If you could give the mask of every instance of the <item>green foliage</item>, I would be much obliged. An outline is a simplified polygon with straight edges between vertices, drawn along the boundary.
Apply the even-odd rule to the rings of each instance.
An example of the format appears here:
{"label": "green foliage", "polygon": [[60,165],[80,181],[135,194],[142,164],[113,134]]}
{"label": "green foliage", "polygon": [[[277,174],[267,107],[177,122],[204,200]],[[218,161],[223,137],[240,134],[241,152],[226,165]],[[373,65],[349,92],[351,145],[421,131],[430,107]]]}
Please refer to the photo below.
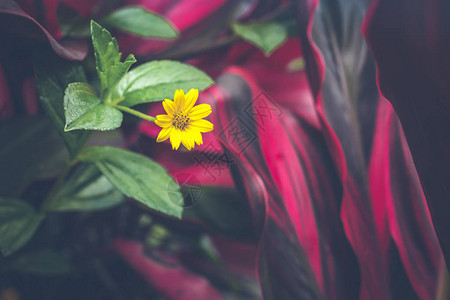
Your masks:
{"label": "green foliage", "polygon": [[181,197],[178,186],[173,179],[162,166],[156,163],[147,157],[128,151],[122,149],[105,146],[100,146],[96,147],[90,147],[80,154],[79,159],[82,161],[93,163],[114,186],[124,194],[130,197],[134,198],[150,208],[160,211],[166,214],[180,218],[182,212],[182,208],[176,205],[171,201],[172,197]]}
{"label": "green foliage", "polygon": [[[64,98],[65,131],[82,129],[89,130],[110,130],[120,127],[123,116],[121,110],[150,121],[155,119],[128,107],[142,103],[161,100],[172,97],[176,89],[188,90],[192,88],[205,89],[213,83],[210,77],[194,67],[174,61],[155,61],[146,63],[128,72],[131,65],[137,60],[131,55],[122,63],[117,42],[108,31],[93,21],[91,21],[91,32],[97,71],[100,81],[100,98],[89,84],[81,82],[70,83],[66,88]],[[81,167],[71,174],[69,178],[56,193],[52,191],[51,196],[44,205],[47,210],[87,210],[107,208],[123,201],[122,194],[134,198],[149,207],[175,217],[181,217],[182,208],[176,205],[173,200],[182,198],[178,186],[162,166],[143,156],[123,150],[110,147],[90,147],[74,158],[94,165]],[[137,9],[139,18],[147,18],[145,22],[155,22],[155,16],[139,8],[127,8],[111,14],[109,21],[126,26],[136,26],[133,22],[125,21]]]}
{"label": "green foliage", "polygon": [[161,246],[168,240],[170,236],[170,232],[165,227],[158,224],[154,224],[151,228],[149,232],[147,234],[145,240],[147,245],[154,246],[152,247],[157,247]]}
{"label": "green foliage", "polygon": [[102,84],[101,90],[103,93],[111,88],[113,88],[128,71],[132,64],[136,63],[136,60],[133,55],[129,55],[123,63],[119,62],[115,64],[110,67],[104,72],[99,73],[101,86]]}
{"label": "green foliage", "polygon": [[[69,84],[65,91],[64,102],[64,109],[66,120],[64,131],[80,129],[95,130],[110,130],[120,127],[123,116],[119,109],[151,121],[153,118],[126,107],[142,103],[161,100],[172,97],[176,89],[188,90],[192,88],[203,90],[213,83],[212,79],[203,72],[192,66],[173,61],[155,61],[144,64],[128,72],[131,65],[137,60],[131,54],[124,62],[120,62],[121,55],[116,39],[104,28],[92,21],[91,26],[91,31],[97,70],[100,81],[100,97],[97,96],[93,88],[87,84],[78,82]],[[129,9],[142,11],[140,8],[127,8],[120,14],[129,14]]]}
{"label": "green foliage", "polygon": [[269,23],[264,23],[238,24],[232,24],[232,28],[237,35],[248,41],[262,50],[266,56],[269,56],[270,54],[287,40],[288,33],[286,27],[276,22],[271,22]]}
{"label": "green foliage", "polygon": [[81,211],[86,211],[110,208],[123,202],[124,198],[121,192],[118,191],[94,165],[83,164],[73,173],[53,198],[52,202],[49,206],[49,210],[58,211],[72,211],[76,210]]}
{"label": "green foliage", "polygon": [[118,45],[117,40],[111,36],[109,32],[94,21],[91,21],[91,33],[95,59],[98,72],[104,72],[110,67],[114,65],[118,62],[120,62],[121,56]]}
{"label": "green foliage", "polygon": [[[148,299],[159,297],[159,292],[142,284],[142,279],[125,260],[119,259],[114,248],[118,237],[137,240],[143,243],[147,258],[158,263],[168,261],[176,268],[178,264],[177,254],[199,252],[197,258],[214,261],[216,268],[222,263],[213,243],[198,228],[186,229],[179,221],[165,218],[159,212],[180,218],[185,204],[177,184],[162,166],[141,155],[120,149],[98,145],[124,146],[123,137],[111,129],[121,127],[124,112],[152,122],[155,118],[133,110],[131,106],[173,97],[176,89],[204,89],[214,83],[208,75],[192,66],[174,61],[156,61],[145,63],[130,71],[136,60],[133,55],[122,57],[117,42],[110,33],[95,22],[90,23],[90,16],[97,16],[102,25],[144,37],[175,39],[179,33],[164,18],[138,7],[127,7],[109,13],[121,3],[105,1],[80,13],[63,3],[58,5],[58,23],[64,37],[92,38],[92,53],[83,61],[76,62],[64,60],[55,55],[50,47],[34,43],[32,49],[23,49],[17,58],[25,58],[29,51],[33,52],[34,72],[42,110],[47,115],[47,120],[33,117],[21,118],[16,115],[6,123],[0,123],[0,139],[6,143],[0,148],[2,167],[0,174],[0,296],[41,299],[48,297],[57,299],[90,297]],[[243,213],[239,199],[234,193],[229,199],[215,195],[197,207],[190,210],[195,218],[212,223],[212,230],[228,234],[250,231],[248,214]],[[191,57],[194,53],[230,42],[227,37],[216,44],[218,33],[227,28],[237,4],[227,5],[220,9],[227,17],[217,18],[200,34],[183,41],[183,46],[163,53],[160,57]],[[15,112],[22,113],[21,75],[27,76],[32,73],[14,60],[3,70],[12,97]],[[219,286],[223,290],[240,289],[224,277]],[[87,293],[78,287],[87,285],[101,287],[100,293]],[[63,39],[71,46],[81,46],[81,40]],[[6,54],[13,53],[17,48],[6,45]],[[45,6],[38,6],[38,10],[45,12]],[[124,201],[127,196],[138,201]],[[17,74],[9,72],[17,66]],[[115,133],[114,138],[104,137]],[[17,39],[11,36],[12,43]]]}
{"label": "green foliage", "polygon": [[36,213],[30,205],[22,201],[15,199],[0,198],[0,250],[5,256],[10,254],[22,247],[32,236],[38,227],[44,216]]}
{"label": "green foliage", "polygon": [[91,86],[86,83],[72,83],[66,88],[64,99],[64,106],[66,122],[65,130],[68,131],[78,129],[103,130],[111,130],[120,127],[123,117],[121,112],[111,106],[104,103],[99,99]]}
{"label": "green foliage", "polygon": [[9,268],[14,271],[31,274],[40,275],[45,275],[49,276],[60,275],[68,273],[72,268],[70,260],[62,254],[55,251],[49,249],[39,250],[41,251],[27,253],[20,256],[14,260]]}
{"label": "green foliage", "polygon": [[147,10],[143,7],[138,7],[129,6],[116,10],[105,18],[104,21],[107,25],[143,37],[153,37],[158,38],[173,39],[177,37],[177,32],[171,24],[163,17]]}
{"label": "green foliage", "polygon": [[70,82],[85,82],[86,80],[82,67],[75,63],[64,60],[49,52],[44,49],[39,49],[39,51],[35,51],[33,59],[36,81],[40,99],[41,105],[47,115],[54,125],[66,144],[70,154],[73,156],[78,152],[88,138],[90,133],[88,131],[66,132],[64,130],[65,123],[64,118],[64,110],[63,105],[64,91]]}
{"label": "green foliage", "polygon": [[0,140],[5,142],[0,148],[0,159],[2,172],[0,172],[0,196],[18,196],[28,184],[37,179],[50,178],[59,174],[67,159],[68,155],[63,143],[53,126],[47,119],[39,117],[29,117],[27,118],[19,118],[13,121],[10,121],[0,126]]}
{"label": "green foliage", "polygon": [[115,86],[115,85],[126,73],[132,64],[136,62],[134,57],[131,53],[124,62],[121,62],[121,56],[116,39],[112,37],[108,31],[95,22],[91,20],[91,28],[92,40],[97,69],[100,81],[100,95],[102,98],[107,95],[107,90]]}
{"label": "green foliage", "polygon": [[[91,32],[97,71],[100,82],[100,97],[87,81],[80,66],[52,56],[44,49],[39,49],[33,58],[37,85],[42,106],[52,123],[40,118],[21,119],[0,126],[0,139],[9,142],[0,149],[0,159],[3,163],[2,168],[9,171],[0,173],[0,196],[13,198],[0,198],[0,250],[6,256],[23,246],[32,236],[44,217],[44,213],[38,213],[28,203],[14,198],[30,199],[26,192],[31,183],[39,179],[49,179],[59,175],[52,188],[39,189],[41,200],[40,211],[89,211],[109,208],[123,202],[125,196],[132,197],[148,207],[169,215],[181,218],[182,208],[173,200],[182,198],[178,185],[162,166],[144,156],[121,149],[105,146],[90,147],[81,151],[89,136],[88,132],[79,130],[111,130],[121,126],[123,115],[120,109],[150,121],[155,119],[127,107],[137,104],[171,98],[177,88],[187,90],[191,88],[205,89],[213,83],[212,79],[194,67],[174,61],[155,61],[144,64],[128,72],[135,59],[132,54],[122,63],[117,41],[108,32],[92,20]],[[108,19],[114,26],[140,34],[150,35],[149,31],[140,31],[135,22],[140,20],[152,29],[152,36],[171,38],[176,33],[165,20],[140,8],[133,7],[114,12]],[[20,258],[13,267],[31,273],[38,273],[45,269],[51,273],[63,273],[68,268],[64,257],[50,251],[44,251]],[[70,162],[63,141],[66,145],[71,157]],[[135,14],[136,20],[130,19]]]}
{"label": "green foliage", "polygon": [[155,101],[160,101],[166,98],[172,98],[176,89],[182,89],[186,91],[192,88],[203,90],[213,84],[213,80],[201,70],[189,65],[174,61],[164,60],[160,61],[152,61],[141,65],[135,68],[126,74],[112,92],[113,99],[121,98],[125,99],[120,102],[123,106],[132,106],[143,103]]}

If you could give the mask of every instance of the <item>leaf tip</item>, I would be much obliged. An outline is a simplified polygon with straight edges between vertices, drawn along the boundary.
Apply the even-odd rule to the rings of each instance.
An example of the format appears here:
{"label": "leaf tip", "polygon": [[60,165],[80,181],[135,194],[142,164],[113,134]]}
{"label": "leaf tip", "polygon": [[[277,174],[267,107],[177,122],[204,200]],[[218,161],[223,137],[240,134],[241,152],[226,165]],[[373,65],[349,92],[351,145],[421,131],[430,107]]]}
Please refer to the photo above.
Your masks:
{"label": "leaf tip", "polygon": [[94,31],[94,30],[103,28],[98,24],[98,23],[93,20],[91,20],[90,23],[91,35]]}
{"label": "leaf tip", "polygon": [[69,124],[65,124],[64,128],[64,132],[68,132],[73,130],[75,129],[71,128]]}

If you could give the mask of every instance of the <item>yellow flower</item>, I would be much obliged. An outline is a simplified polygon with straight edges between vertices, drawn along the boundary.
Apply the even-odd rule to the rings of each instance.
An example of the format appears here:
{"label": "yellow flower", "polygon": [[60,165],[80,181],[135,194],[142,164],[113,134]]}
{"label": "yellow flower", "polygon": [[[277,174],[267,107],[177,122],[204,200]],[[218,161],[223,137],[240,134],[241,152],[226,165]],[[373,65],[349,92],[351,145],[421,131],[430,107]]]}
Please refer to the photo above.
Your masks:
{"label": "yellow flower", "polygon": [[199,93],[197,89],[192,89],[185,95],[183,90],[181,89],[175,91],[174,100],[166,99],[163,102],[163,107],[167,114],[168,115],[157,115],[156,118],[155,123],[162,128],[157,138],[157,142],[161,142],[167,140],[169,137],[173,149],[177,150],[181,143],[189,150],[193,149],[196,144],[200,146],[203,142],[201,133],[209,132],[213,130],[213,124],[209,121],[202,119],[211,114],[211,106],[207,104],[201,104],[194,106],[198,98]]}

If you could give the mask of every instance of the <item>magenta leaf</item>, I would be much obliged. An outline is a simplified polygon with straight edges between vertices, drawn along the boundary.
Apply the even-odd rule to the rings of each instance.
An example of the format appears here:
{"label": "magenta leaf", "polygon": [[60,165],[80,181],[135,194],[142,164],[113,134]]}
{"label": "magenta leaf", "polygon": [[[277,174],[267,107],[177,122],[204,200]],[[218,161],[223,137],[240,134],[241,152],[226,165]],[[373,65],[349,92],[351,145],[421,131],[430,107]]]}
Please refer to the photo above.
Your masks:
{"label": "magenta leaf", "polygon": [[[373,75],[365,76],[373,67],[362,37],[358,29],[362,20],[365,6],[362,1],[322,1],[316,12],[315,8],[319,5],[318,1],[299,1],[299,24],[308,76],[319,113],[322,118],[323,126],[330,129],[327,140],[338,168],[343,188],[342,219],[347,236],[358,258],[361,272],[361,297],[387,298],[389,291],[386,257],[387,253],[380,246],[386,241],[380,241],[372,207],[371,198],[367,182],[367,158],[370,151],[373,122],[370,114],[364,114],[358,119],[359,108],[369,107],[368,112],[375,111],[378,95]],[[365,140],[360,134],[364,132]],[[314,15],[314,23],[311,22]]]}
{"label": "magenta leaf", "polygon": [[385,234],[390,233],[393,241],[398,249],[399,255],[412,287],[421,299],[434,299],[437,286],[439,270],[443,258],[430,216],[413,161],[400,124],[391,106],[386,99],[380,99],[377,115],[377,122],[374,143],[369,171],[370,185],[374,199],[378,199],[378,204],[374,204],[378,222],[384,222],[387,227]]}
{"label": "magenta leaf", "polygon": [[223,299],[219,292],[203,277],[187,270],[178,264],[174,263],[168,264],[158,261],[144,254],[143,246],[137,242],[118,238],[114,241],[113,246],[119,255],[129,264],[140,273],[149,284],[153,286],[163,295],[169,299],[176,300],[185,300],[196,299],[200,300]]}
{"label": "magenta leaf", "polygon": [[[344,189],[341,215],[346,234],[358,258],[361,274],[361,298],[388,299],[394,295],[399,288],[393,287],[395,276],[392,266],[397,264],[395,256],[390,255],[397,247],[402,263],[399,268],[404,268],[412,287],[418,295],[426,299],[434,295],[434,286],[437,273],[436,262],[428,260],[430,255],[439,255],[439,247],[433,237],[434,228],[426,217],[427,207],[423,199],[419,182],[412,177],[414,167],[408,159],[408,149],[399,147],[402,135],[394,125],[388,126],[398,135],[391,135],[391,144],[378,140],[382,137],[378,131],[376,136],[373,129],[384,124],[376,124],[377,109],[379,96],[376,86],[374,64],[359,30],[368,1],[322,1],[299,1],[299,25],[307,72],[311,87],[316,99],[316,106],[324,127],[329,129],[327,141],[336,163]],[[393,163],[378,165],[374,162],[372,169],[367,168],[371,160],[380,159],[375,156],[380,155]],[[406,184],[412,194],[408,196],[404,190]],[[391,182],[387,185],[383,178],[390,178]],[[412,200],[416,209],[410,209]],[[420,270],[422,277],[418,278],[417,271]],[[390,244],[391,238],[396,246]],[[418,235],[417,231],[425,234]],[[396,152],[400,148],[403,152]]]}
{"label": "magenta leaf", "polygon": [[[332,299],[336,299],[356,296],[359,276],[357,264],[352,249],[346,240],[339,212],[342,192],[339,178],[330,155],[326,147],[325,138],[322,132],[297,118],[291,113],[278,107],[276,103],[261,94],[253,79],[243,70],[233,67],[229,72],[218,79],[219,90],[210,93],[218,97],[221,89],[223,98],[217,98],[215,130],[226,150],[237,163],[232,166],[232,173],[239,188],[244,191],[252,209],[253,224],[258,240],[258,272],[264,296],[270,299],[320,299],[322,292]],[[278,111],[283,115],[268,117],[267,111]]]}
{"label": "magenta leaf", "polygon": [[450,180],[450,140],[447,135],[450,129],[448,99],[450,95],[450,86],[448,82],[450,66],[450,42],[448,33],[450,5],[449,1],[425,1],[421,0],[403,1],[382,1],[373,1],[364,28],[364,32],[377,63],[379,87],[384,96],[391,102],[402,124],[423,189],[438,238],[448,265],[450,261],[450,221],[449,214],[450,208],[448,184]]}

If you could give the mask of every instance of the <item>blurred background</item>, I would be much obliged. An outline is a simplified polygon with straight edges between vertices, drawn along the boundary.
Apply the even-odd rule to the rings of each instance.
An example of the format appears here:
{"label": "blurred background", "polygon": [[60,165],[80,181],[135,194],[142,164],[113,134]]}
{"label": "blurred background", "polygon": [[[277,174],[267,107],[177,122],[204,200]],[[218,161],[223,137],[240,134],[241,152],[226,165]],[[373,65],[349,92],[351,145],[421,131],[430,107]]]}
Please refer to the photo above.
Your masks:
{"label": "blurred background", "polygon": [[[0,202],[21,199],[27,209],[20,212],[0,204],[0,300],[35,299],[449,299],[446,261],[450,256],[449,152],[450,148],[448,112],[450,57],[450,6],[444,0],[240,0],[233,1],[217,0],[0,0]],[[63,114],[64,90],[70,82],[84,80],[99,88],[89,28],[91,19],[106,27],[117,40],[122,55],[135,54],[137,65],[155,60],[176,60],[195,66],[213,78],[215,83],[200,94],[198,102],[211,104],[214,131],[203,135],[204,144],[189,152],[184,148],[174,152],[169,142],[155,143],[160,127],[126,114],[121,129],[68,135],[55,128],[55,114]],[[68,161],[67,140],[87,140],[86,145],[110,145],[140,153],[163,165],[180,186],[183,197],[170,199],[184,210],[182,220],[166,216],[120,194],[97,169],[83,166],[73,172],[86,172],[86,179],[62,181],[61,205],[46,214],[37,213]],[[164,38],[148,35],[149,15],[165,19],[173,29],[174,37]],[[153,116],[164,113],[160,102],[135,106],[139,110]]]}

